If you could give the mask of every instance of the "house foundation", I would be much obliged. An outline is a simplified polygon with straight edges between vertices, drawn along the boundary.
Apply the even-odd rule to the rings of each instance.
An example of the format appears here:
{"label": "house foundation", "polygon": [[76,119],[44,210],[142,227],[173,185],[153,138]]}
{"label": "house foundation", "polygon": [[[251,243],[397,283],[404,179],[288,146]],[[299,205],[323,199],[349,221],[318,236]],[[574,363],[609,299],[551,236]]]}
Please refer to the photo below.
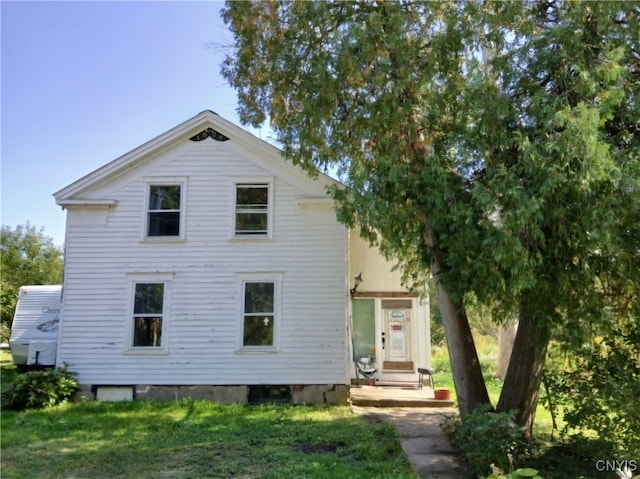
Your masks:
{"label": "house foundation", "polygon": [[[271,402],[295,404],[320,404],[343,405],[350,404],[350,386],[343,384],[322,384],[320,385],[279,385],[275,386],[225,385],[146,385],[123,386],[80,385],[78,392],[74,395],[74,399],[79,400],[95,399],[102,400],[125,400],[121,390],[126,389],[131,392],[126,396],[138,400],[172,401],[186,398],[205,400],[223,404],[267,403]],[[118,390],[119,394],[113,394],[113,390]]]}

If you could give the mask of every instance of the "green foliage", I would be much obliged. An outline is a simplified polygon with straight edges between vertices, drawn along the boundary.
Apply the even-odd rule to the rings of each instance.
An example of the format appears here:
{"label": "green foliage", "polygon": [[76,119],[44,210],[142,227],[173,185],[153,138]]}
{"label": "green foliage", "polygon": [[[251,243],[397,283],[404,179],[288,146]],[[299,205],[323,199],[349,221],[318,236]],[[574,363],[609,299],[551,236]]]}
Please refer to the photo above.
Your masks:
{"label": "green foliage", "polygon": [[[598,450],[608,449],[617,456],[632,459],[640,455],[640,405],[637,400],[640,396],[640,325],[636,319],[626,324],[627,328],[617,329],[617,334],[612,333],[605,336],[596,336],[579,348],[571,351],[567,359],[562,362],[556,361],[547,373],[552,404],[563,413],[563,418],[566,423],[563,433],[566,437],[573,431],[583,431],[598,438]],[[600,458],[602,453],[596,450],[597,455],[591,458]]]}
{"label": "green foliage", "polygon": [[[222,14],[234,34],[234,53],[228,56],[221,72],[239,92],[241,121],[255,126],[269,119],[287,158],[315,173],[333,169],[346,186],[332,188],[339,220],[350,226],[359,225],[363,235],[401,265],[407,283],[424,288],[432,264],[441,291],[446,289],[461,312],[472,292],[479,304],[493,306],[496,320],[518,317],[527,324],[525,348],[518,372],[506,377],[500,409],[519,408],[517,419],[522,425],[532,421],[547,342],[556,331],[588,331],[598,336],[597,328],[609,320],[602,310],[620,314],[620,302],[637,300],[633,284],[640,284],[640,138],[637,121],[640,109],[639,24],[637,2],[454,2],[228,2]],[[456,384],[477,384],[474,377],[453,363]],[[469,342],[448,337],[453,358]],[[566,335],[560,339],[572,348],[582,347]],[[443,324],[453,323],[443,313]]]}
{"label": "green foliage", "polygon": [[78,383],[66,366],[60,368],[29,371],[15,376],[9,388],[2,393],[2,406],[11,409],[38,409],[57,405],[67,400],[78,387]]}
{"label": "green foliage", "polygon": [[462,453],[470,467],[476,474],[481,475],[488,473],[491,465],[501,470],[510,470],[524,459],[529,447],[528,443],[523,439],[523,430],[514,423],[514,413],[497,413],[487,408],[479,408],[459,420],[455,418],[449,418],[443,426],[443,430],[452,442]]}
{"label": "green foliage", "polygon": [[[316,2],[278,3],[230,1],[222,12],[235,37],[234,54],[226,58],[221,72],[239,92],[241,121],[257,125],[269,119],[288,158],[312,171],[335,168],[348,189],[334,188],[339,218],[349,225],[360,224],[364,236],[378,244],[384,252],[400,261],[408,281],[422,287],[433,251],[443,255],[445,269],[441,279],[460,301],[472,290],[480,301],[496,300],[505,308],[518,309],[520,293],[538,291],[532,298],[545,306],[555,295],[562,304],[577,278],[592,286],[592,276],[583,276],[589,264],[578,260],[611,239],[607,233],[620,216],[611,214],[619,200],[638,193],[620,188],[621,172],[637,153],[634,116],[638,85],[634,58],[637,46],[636,6],[614,1],[601,4],[554,2],[541,9],[537,3],[417,2],[387,2],[376,4]],[[434,232],[435,246],[425,245],[425,223]],[[616,206],[625,211],[631,205],[625,200]],[[637,169],[630,182],[637,182]]]}
{"label": "green foliage", "polygon": [[20,225],[13,229],[8,226],[3,225],[0,232],[0,249],[2,268],[2,275],[0,285],[0,322],[2,330],[0,337],[0,341],[7,342],[9,336],[17,299],[20,287],[24,285],[51,284],[59,284],[62,279],[63,264],[62,259],[62,250],[53,244],[53,240],[44,234],[44,228],[38,229],[28,224],[24,226]]}
{"label": "green foliage", "polygon": [[527,477],[535,479],[542,479],[537,470],[530,468],[520,468],[515,470],[510,473],[505,473],[499,469],[494,466],[492,467],[493,471],[492,474],[482,479],[512,479],[525,478]]}

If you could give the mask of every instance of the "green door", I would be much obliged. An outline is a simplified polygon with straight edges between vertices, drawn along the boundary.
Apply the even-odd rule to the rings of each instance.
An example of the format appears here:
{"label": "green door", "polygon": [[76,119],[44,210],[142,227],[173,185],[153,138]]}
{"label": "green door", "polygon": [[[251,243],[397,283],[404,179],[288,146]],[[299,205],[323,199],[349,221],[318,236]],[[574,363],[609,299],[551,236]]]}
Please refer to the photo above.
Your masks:
{"label": "green door", "polygon": [[375,299],[353,299],[352,304],[353,338],[353,353],[356,360],[363,357],[368,357],[375,354]]}

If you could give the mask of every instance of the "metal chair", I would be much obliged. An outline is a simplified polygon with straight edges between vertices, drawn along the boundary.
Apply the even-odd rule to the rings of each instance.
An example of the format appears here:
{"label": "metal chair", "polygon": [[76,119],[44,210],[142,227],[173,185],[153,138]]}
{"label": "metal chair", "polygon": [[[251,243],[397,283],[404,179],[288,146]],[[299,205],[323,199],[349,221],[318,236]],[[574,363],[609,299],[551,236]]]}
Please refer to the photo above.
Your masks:
{"label": "metal chair", "polygon": [[419,389],[423,389],[423,380],[425,375],[427,375],[432,390],[435,390],[433,376],[435,371],[431,368],[418,368],[417,370],[419,374]]}
{"label": "metal chair", "polygon": [[361,357],[355,361],[356,379],[356,385],[360,387],[359,376],[361,376],[366,379],[370,382],[375,381],[375,377],[377,372],[377,369],[375,365],[375,360],[368,357]]}

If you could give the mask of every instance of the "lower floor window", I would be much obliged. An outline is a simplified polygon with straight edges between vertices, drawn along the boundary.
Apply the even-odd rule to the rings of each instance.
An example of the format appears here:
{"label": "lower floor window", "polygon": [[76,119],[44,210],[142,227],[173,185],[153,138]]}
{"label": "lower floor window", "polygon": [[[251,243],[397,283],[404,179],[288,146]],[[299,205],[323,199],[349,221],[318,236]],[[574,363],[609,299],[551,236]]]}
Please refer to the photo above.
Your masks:
{"label": "lower floor window", "polygon": [[135,289],[133,315],[133,347],[162,347],[162,333],[165,285],[162,283],[135,283]]}
{"label": "lower floor window", "polygon": [[243,333],[243,346],[274,346],[275,298],[275,282],[244,282]]}

